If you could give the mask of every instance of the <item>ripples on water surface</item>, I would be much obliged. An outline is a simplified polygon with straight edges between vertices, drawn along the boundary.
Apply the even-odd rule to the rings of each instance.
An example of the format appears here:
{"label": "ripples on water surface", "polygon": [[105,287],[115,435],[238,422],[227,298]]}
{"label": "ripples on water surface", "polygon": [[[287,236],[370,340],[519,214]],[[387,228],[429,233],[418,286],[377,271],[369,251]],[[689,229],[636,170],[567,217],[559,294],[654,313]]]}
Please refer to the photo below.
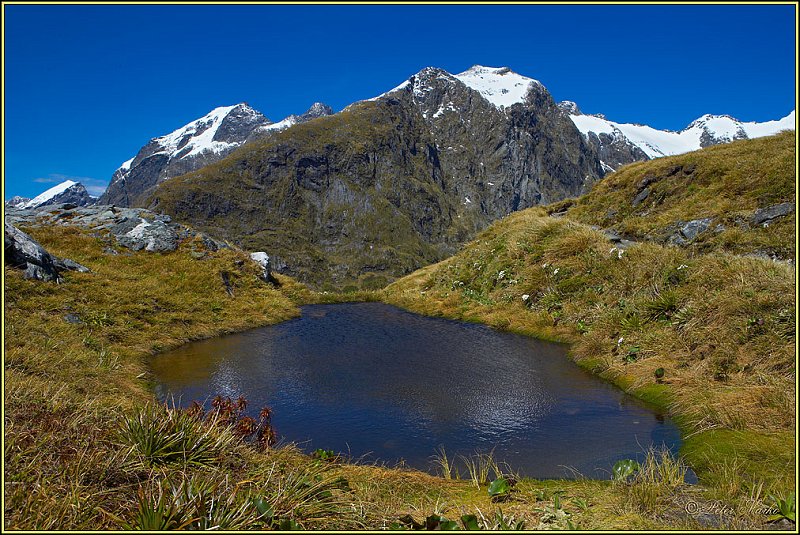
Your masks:
{"label": "ripples on water surface", "polygon": [[495,456],[525,476],[542,478],[575,476],[568,466],[588,477],[608,479],[611,465],[618,459],[642,456],[643,448],[665,444],[674,449],[679,445],[679,434],[675,425],[612,386],[585,372],[568,359],[565,346],[492,330],[485,326],[420,316],[380,303],[303,306],[301,317],[285,323],[187,345],[155,358],[152,364],[161,400],[173,396],[186,406],[193,400],[207,400],[216,395],[247,398],[252,417],[265,405],[274,409],[273,423],[281,439],[298,442],[306,451],[322,448],[392,464],[403,458],[408,466],[431,470],[431,458],[442,445],[449,456],[494,450]]}

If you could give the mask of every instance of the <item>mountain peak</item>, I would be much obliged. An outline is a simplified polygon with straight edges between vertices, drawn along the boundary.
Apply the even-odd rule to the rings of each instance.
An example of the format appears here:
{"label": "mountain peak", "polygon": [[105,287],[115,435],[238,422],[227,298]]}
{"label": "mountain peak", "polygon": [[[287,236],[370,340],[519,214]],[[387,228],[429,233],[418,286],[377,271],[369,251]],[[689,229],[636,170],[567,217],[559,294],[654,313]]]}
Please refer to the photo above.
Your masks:
{"label": "mountain peak", "polygon": [[29,201],[17,204],[17,207],[21,209],[34,209],[42,206],[70,202],[81,206],[92,203],[93,199],[88,193],[85,188],[81,183],[70,180],[66,180],[52,187]]}
{"label": "mountain peak", "polygon": [[316,102],[311,105],[311,107],[300,117],[305,120],[308,120],[319,117],[331,115],[334,113],[331,107],[321,102]]}
{"label": "mountain peak", "polygon": [[491,67],[475,65],[468,70],[453,76],[472,89],[479,92],[485,99],[498,108],[524,102],[531,87],[535,85],[541,86],[542,84],[536,80],[518,74],[507,67]]}
{"label": "mountain peak", "polygon": [[577,104],[572,101],[566,100],[558,103],[558,107],[568,114],[571,115],[583,115]]}

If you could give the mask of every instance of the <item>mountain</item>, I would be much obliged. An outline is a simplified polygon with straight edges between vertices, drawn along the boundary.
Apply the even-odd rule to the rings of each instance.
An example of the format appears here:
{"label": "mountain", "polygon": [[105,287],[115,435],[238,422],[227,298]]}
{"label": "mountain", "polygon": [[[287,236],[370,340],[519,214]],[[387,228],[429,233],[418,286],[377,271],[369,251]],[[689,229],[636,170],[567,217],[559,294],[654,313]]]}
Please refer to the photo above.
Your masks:
{"label": "mountain", "polygon": [[293,126],[263,139],[250,141],[238,151],[203,169],[159,183],[145,204],[251,250],[267,250],[285,264],[283,271],[315,286],[375,286],[447,255],[492,221],[516,210],[581,194],[603,175],[591,147],[541,84],[507,69],[476,66],[456,76],[437,68],[425,68],[386,94],[350,105],[340,113]]}
{"label": "mountain", "polygon": [[15,207],[28,202],[32,199],[20,196],[15,196],[4,203],[8,207]]}
{"label": "mountain", "polygon": [[684,129],[679,132],[660,130],[644,125],[612,122],[602,115],[584,115],[573,101],[560,102],[559,107],[567,113],[577,127],[598,153],[604,169],[611,170],[632,162],[685,153],[718,144],[741,139],[750,139],[772,135],[784,130],[795,130],[795,110],[780,120],[762,122],[743,122],[727,115],[704,115],[691,123]]}
{"label": "mountain", "polygon": [[83,206],[94,203],[96,199],[90,195],[81,183],[67,180],[49,189],[32,199],[26,200],[20,197],[16,197],[7,202],[6,205],[20,209],[33,209],[45,206],[67,203],[75,204],[78,206]]}
{"label": "mountain", "polygon": [[232,106],[216,108],[204,116],[187,124],[171,133],[151,140],[139,150],[136,156],[125,162],[113,174],[110,185],[98,201],[103,204],[115,204],[123,206],[134,206],[140,198],[161,181],[195,170],[221,159],[249,140],[284,129],[294,124],[307,121],[320,116],[329,114],[333,111],[324,104],[316,103],[302,116],[293,115],[277,123],[273,123],[262,114],[244,103]]}
{"label": "mountain", "polygon": [[[277,269],[315,286],[376,286],[449,254],[493,221],[517,210],[581,195],[606,174],[627,163],[655,158],[743,137],[757,137],[790,127],[795,115],[769,123],[742,123],[728,117],[704,116],[679,133],[660,131],[646,126],[615,123],[602,116],[582,114],[575,102],[556,103],[542,83],[502,67],[475,66],[457,75],[434,67],[425,68],[385,93],[350,105],[336,115],[320,104],[301,116],[291,116],[278,123],[258,123],[238,139],[237,152],[182,148],[162,149],[164,139],[182,139],[192,132],[181,131],[152,141],[129,166],[120,170],[102,200],[157,209],[251,250],[266,250],[277,256]],[[153,173],[146,157],[151,144],[163,160],[180,162],[172,168],[158,167]],[[177,150],[206,156],[187,166]]]}

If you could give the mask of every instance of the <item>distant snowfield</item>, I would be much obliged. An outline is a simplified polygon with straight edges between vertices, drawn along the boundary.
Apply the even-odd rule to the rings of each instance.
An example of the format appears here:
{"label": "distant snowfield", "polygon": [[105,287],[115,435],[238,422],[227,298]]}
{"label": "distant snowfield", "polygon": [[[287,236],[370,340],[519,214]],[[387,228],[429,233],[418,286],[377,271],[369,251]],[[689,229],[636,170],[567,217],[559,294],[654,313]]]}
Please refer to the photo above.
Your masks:
{"label": "distant snowfield", "polygon": [[751,139],[776,134],[782,130],[795,130],[795,110],[782,119],[760,123],[754,122],[741,122],[729,116],[705,115],[692,122],[687,128],[679,132],[659,130],[643,125],[619,123],[591,115],[569,115],[573,122],[582,134],[587,135],[591,132],[597,134],[622,135],[652,158],[680,154],[701,149],[701,140],[704,132],[717,138],[729,141],[746,137]]}

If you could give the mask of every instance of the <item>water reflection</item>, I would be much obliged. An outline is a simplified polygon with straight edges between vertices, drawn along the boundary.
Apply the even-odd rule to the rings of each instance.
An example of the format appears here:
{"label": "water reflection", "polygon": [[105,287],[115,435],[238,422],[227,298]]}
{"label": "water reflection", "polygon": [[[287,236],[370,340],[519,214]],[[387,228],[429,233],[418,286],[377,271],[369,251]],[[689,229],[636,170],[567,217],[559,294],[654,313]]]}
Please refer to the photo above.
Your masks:
{"label": "water reflection", "polygon": [[302,317],[279,325],[191,344],[155,358],[152,364],[158,382],[157,395],[179,397],[184,405],[218,395],[246,397],[254,414],[263,404],[274,408],[274,423],[281,438],[302,443],[306,449],[325,448],[395,463],[403,458],[410,467],[430,468],[430,458],[441,445],[451,456],[495,449],[495,455],[525,475],[536,477],[562,477],[571,473],[564,466],[572,467],[588,477],[608,477],[596,470],[608,470],[617,459],[638,456],[649,444],[676,446],[680,438],[673,423],[584,371],[566,358],[564,346],[491,330],[484,326],[419,316],[379,303],[304,306]]}

